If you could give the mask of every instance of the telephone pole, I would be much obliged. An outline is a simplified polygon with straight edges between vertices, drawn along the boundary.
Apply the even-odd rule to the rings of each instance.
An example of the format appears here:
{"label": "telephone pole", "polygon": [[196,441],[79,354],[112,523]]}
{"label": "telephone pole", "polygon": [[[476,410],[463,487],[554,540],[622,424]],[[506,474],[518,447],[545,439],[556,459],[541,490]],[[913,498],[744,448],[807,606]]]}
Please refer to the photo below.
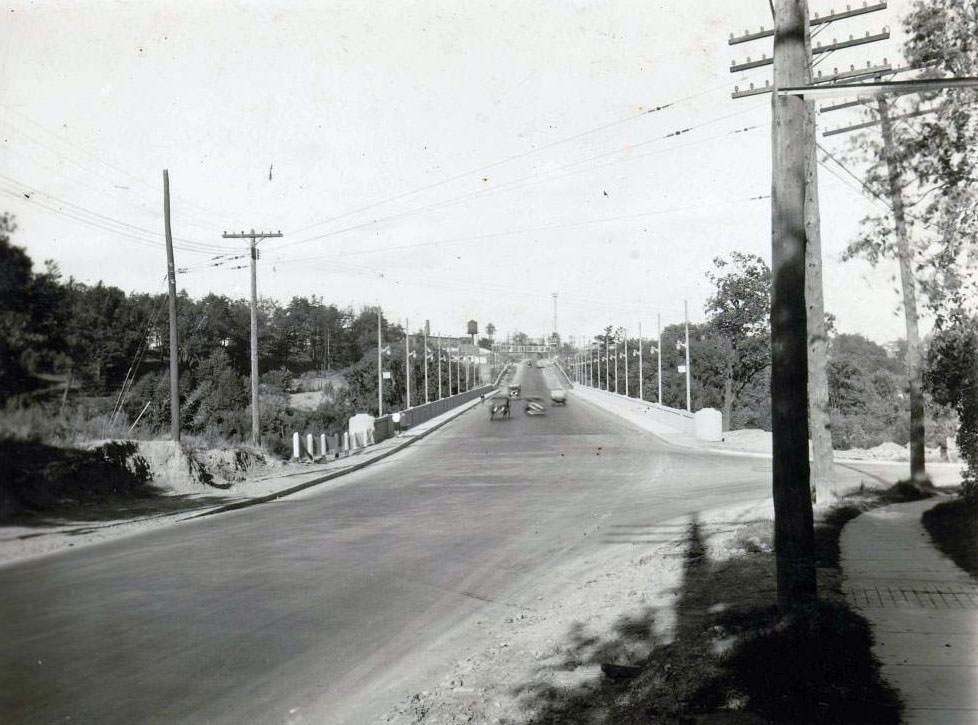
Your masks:
{"label": "telephone pole", "polygon": [[657,314],[657,343],[656,347],[657,353],[657,403],[662,406],[662,353],[661,326],[661,314]]}
{"label": "telephone pole", "polygon": [[405,369],[406,391],[406,404],[405,409],[411,408],[411,401],[410,378],[411,374],[410,369],[410,353],[411,355],[410,344],[409,321],[406,317],[405,322]]}
{"label": "telephone pole", "polygon": [[229,233],[225,231],[221,237],[225,239],[250,239],[251,275],[250,345],[251,351],[251,371],[252,423],[252,443],[256,446],[260,445],[259,379],[258,368],[258,338],[257,315],[257,265],[258,253],[257,244],[259,240],[269,238],[278,238],[284,235],[280,232],[257,232],[253,229],[248,233],[242,231],[238,233]]}
{"label": "telephone pole", "polygon": [[168,170],[163,169],[163,193],[165,238],[167,261],[169,322],[170,377],[171,399],[170,409],[171,413],[171,437],[173,441],[179,442],[180,438],[179,374],[178,361],[178,345],[175,268],[171,229],[170,212],[170,203]]}
{"label": "telephone pole", "polygon": [[638,324],[638,362],[639,398],[644,401],[643,363],[643,346],[641,321]]}
{"label": "telephone pole", "polygon": [[553,331],[554,339],[557,340],[557,299],[558,295],[557,291],[552,293],[553,301]]}
{"label": "telephone pole", "polygon": [[[809,228],[806,219],[809,150],[814,141],[813,105],[800,96],[772,94],[772,291],[771,314],[772,355],[771,380],[773,455],[772,485],[775,510],[775,541],[778,603],[782,609],[813,607],[816,597],[813,518],[808,451],[808,372],[807,315],[805,295],[806,252]],[[776,0],[774,38],[774,88],[809,85],[811,81],[811,55],[807,0]]]}
{"label": "telephone pole", "polygon": [[378,303],[377,310],[377,368],[378,382],[377,386],[378,390],[378,417],[383,417],[383,371],[382,358],[383,354],[382,333],[382,308]]}
{"label": "telephone pole", "polygon": [[688,315],[688,301],[684,299],[684,318],[685,340],[685,367],[686,389],[686,408],[687,412],[691,412],[691,385],[690,362],[689,334]]}

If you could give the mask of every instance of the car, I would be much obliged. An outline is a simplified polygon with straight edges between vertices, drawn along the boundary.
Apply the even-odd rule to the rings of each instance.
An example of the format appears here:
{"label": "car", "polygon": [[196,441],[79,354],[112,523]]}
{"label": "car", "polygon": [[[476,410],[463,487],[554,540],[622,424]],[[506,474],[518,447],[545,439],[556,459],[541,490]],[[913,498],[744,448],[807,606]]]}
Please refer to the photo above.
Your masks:
{"label": "car", "polygon": [[524,408],[524,413],[529,416],[538,416],[545,415],[545,409],[543,403],[543,398],[539,396],[527,396],[523,399],[527,402]]}
{"label": "car", "polygon": [[489,399],[490,411],[490,420],[494,420],[497,416],[510,419],[510,398],[505,395],[497,395]]}

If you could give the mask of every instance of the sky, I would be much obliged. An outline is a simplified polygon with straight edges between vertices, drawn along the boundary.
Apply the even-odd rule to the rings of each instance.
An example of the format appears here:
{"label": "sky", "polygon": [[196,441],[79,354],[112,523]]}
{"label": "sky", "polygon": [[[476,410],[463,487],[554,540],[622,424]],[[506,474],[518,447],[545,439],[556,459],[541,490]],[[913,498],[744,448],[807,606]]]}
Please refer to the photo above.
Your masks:
{"label": "sky", "polygon": [[[7,1],[0,37],[0,210],[16,215],[15,244],[26,248],[38,267],[54,258],[63,274],[89,284],[101,280],[130,292],[165,292],[161,171],[168,169],[178,286],[197,298],[212,292],[237,298],[250,295],[246,240],[221,238],[224,231],[281,231],[284,236],[260,241],[259,295],[286,304],[294,296],[316,296],[340,305],[383,305],[386,316],[447,334],[464,334],[466,320],[541,336],[552,331],[556,292],[557,328],[563,337],[592,335],[609,323],[647,332],[682,321],[684,299],[692,322],[703,321],[713,258],[741,250],[770,259],[770,96],[731,99],[731,90],[770,79],[770,67],[731,74],[730,63],[771,54],[770,39],[729,46],[728,35],[772,24],[767,0],[605,0],[441,0],[240,2]],[[829,162],[819,170],[825,304],[841,332],[858,332],[882,343],[905,335],[893,266],[840,260],[865,215],[881,210],[843,170]],[[911,0],[890,0],[887,10],[828,25],[815,39],[820,43],[890,27],[892,39],[820,56],[818,70],[900,61],[900,19]],[[854,110],[819,116],[820,131],[861,121]],[[836,156],[848,147],[846,135],[818,139]],[[810,12],[824,15],[845,2],[810,0]]]}

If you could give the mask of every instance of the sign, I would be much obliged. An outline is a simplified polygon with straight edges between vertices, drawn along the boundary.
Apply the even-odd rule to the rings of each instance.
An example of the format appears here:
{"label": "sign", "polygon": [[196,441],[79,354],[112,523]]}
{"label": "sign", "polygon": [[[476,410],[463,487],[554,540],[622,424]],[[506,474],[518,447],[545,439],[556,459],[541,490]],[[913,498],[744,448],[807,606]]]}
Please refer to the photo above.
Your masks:
{"label": "sign", "polygon": [[679,365],[676,370],[680,373],[686,373],[686,369],[687,370],[685,365]]}
{"label": "sign", "polygon": [[389,371],[383,371],[382,374],[382,379],[387,380],[391,379],[393,374]]}
{"label": "sign", "polygon": [[512,345],[498,344],[493,347],[497,352],[520,353],[548,353],[553,351],[554,347],[546,345]]}
{"label": "sign", "polygon": [[400,422],[401,416],[399,412],[396,412],[391,415],[392,422],[396,424]]}

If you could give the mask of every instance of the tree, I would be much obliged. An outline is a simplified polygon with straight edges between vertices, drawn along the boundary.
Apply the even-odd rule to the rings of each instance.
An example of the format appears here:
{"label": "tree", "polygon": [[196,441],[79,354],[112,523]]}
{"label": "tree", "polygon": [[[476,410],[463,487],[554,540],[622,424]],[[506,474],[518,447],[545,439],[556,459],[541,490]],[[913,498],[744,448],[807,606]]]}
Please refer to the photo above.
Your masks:
{"label": "tree", "polygon": [[[889,197],[893,216],[867,218],[862,233],[847,249],[846,257],[862,256],[874,264],[884,258],[898,260],[907,333],[906,367],[910,400],[911,478],[925,482],[923,368],[917,313],[918,295],[941,322],[955,309],[974,308],[978,286],[978,248],[973,244],[978,228],[973,180],[976,167],[976,154],[973,141],[978,130],[974,89],[940,91],[903,98],[907,111],[918,111],[925,102],[934,110],[912,124],[893,124],[890,109],[898,101],[882,99],[877,104],[881,135],[857,139],[858,156],[868,162],[866,185]],[[917,0],[904,22],[908,39],[903,52],[910,67],[927,68],[928,76],[973,76],[978,68],[978,11],[973,0]]]}
{"label": "tree", "polygon": [[[918,229],[925,234],[927,245],[918,250],[918,275],[921,290],[933,312],[942,321],[958,308],[974,316],[978,302],[978,247],[974,243],[978,229],[974,180],[978,157],[974,142],[978,132],[978,114],[974,105],[978,94],[974,89],[955,89],[913,98],[913,110],[925,103],[936,112],[922,116],[917,128],[900,126],[895,129],[900,160],[913,180],[917,198],[912,201]],[[917,0],[904,22],[907,39],[903,52],[909,66],[929,69],[927,75],[962,77],[978,75],[978,8],[973,0]]]}
{"label": "tree", "polygon": [[4,214],[0,217],[0,401],[26,388],[28,381],[28,371],[20,358],[29,346],[31,316],[29,298],[33,278],[31,261],[25,250],[10,243],[10,235],[16,231],[16,224],[11,216]]}
{"label": "tree", "polygon": [[732,411],[736,397],[756,376],[770,365],[770,339],[769,324],[771,273],[766,263],[757,255],[733,252],[728,260],[718,257],[714,259],[715,271],[708,272],[707,276],[715,287],[715,292],[707,301],[706,309],[710,326],[715,330],[722,349],[723,381],[723,430],[729,430]]}
{"label": "tree", "polygon": [[966,463],[962,484],[962,494],[969,499],[978,498],[978,318],[957,316],[936,333],[930,345],[927,361],[926,383],[935,401],[940,404],[952,407],[958,413],[959,425],[956,440],[960,455]]}

